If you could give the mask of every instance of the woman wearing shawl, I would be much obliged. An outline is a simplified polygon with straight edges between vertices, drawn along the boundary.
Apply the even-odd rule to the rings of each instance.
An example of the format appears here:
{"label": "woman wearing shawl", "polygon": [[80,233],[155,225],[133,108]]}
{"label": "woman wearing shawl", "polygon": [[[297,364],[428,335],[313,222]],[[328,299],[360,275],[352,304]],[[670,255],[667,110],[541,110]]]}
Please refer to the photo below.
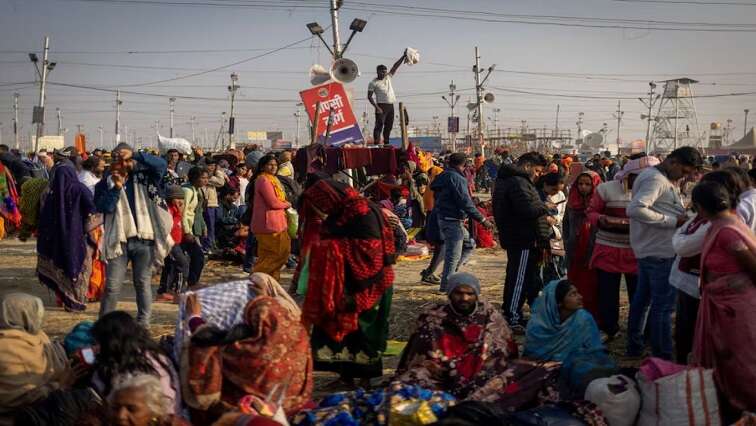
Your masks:
{"label": "woman wearing shawl", "polygon": [[260,272],[269,274],[278,281],[280,277],[280,270],[287,263],[291,250],[291,242],[287,228],[287,219],[285,210],[292,206],[286,200],[286,194],[280,182],[276,177],[277,161],[275,155],[265,155],[258,163],[258,171],[253,178],[254,188],[254,201],[252,215],[251,229],[258,243],[257,253],[258,259],[254,267],[254,272]]}
{"label": "woman wearing shawl", "polygon": [[[395,262],[395,250],[393,233],[379,207],[360,195],[354,188],[330,179],[321,179],[310,186],[303,194],[303,211],[305,215],[305,247],[309,247],[306,297],[303,308],[303,323],[314,326],[311,338],[316,369],[337,372],[346,383],[354,378],[368,379],[382,375],[382,353],[385,349],[388,336],[388,318],[392,295],[394,273],[391,265]],[[318,235],[306,234],[309,221],[320,223]],[[316,241],[307,241],[308,237]]]}
{"label": "woman wearing shawl", "polygon": [[82,311],[86,309],[86,305],[92,268],[93,253],[96,249],[93,239],[89,236],[101,223],[101,215],[97,216],[92,194],[84,184],[80,183],[73,166],[63,165],[57,169],[49,186],[49,191],[43,203],[38,222],[37,252],[38,256],[37,271],[40,282],[56,293],[59,302],[68,310]]}
{"label": "woman wearing shawl", "polygon": [[[244,310],[244,322],[226,331],[207,323],[202,319],[200,301],[195,293],[189,296],[185,307],[192,336],[188,349],[182,357],[182,380],[185,400],[190,407],[207,412],[207,421],[219,417],[222,413],[238,407],[242,399],[249,396],[257,398],[282,408],[288,416],[299,411],[311,398],[313,386],[312,359],[308,333],[295,313],[296,305],[287,304],[282,298],[283,289],[268,275],[254,274],[251,278],[252,285],[260,295],[248,302]],[[281,295],[273,298],[270,290]]]}
{"label": "woman wearing shawl", "polygon": [[579,175],[571,187],[568,195],[567,206],[563,222],[563,237],[565,241],[566,257],[568,268],[567,275],[569,280],[574,283],[584,298],[585,307],[594,317],[598,317],[598,288],[596,271],[589,268],[589,262],[593,248],[594,235],[590,222],[587,217],[587,209],[594,192],[601,182],[600,176],[592,171],[585,171]]}
{"label": "woman wearing shawl", "polygon": [[67,383],[67,360],[62,346],[52,343],[42,329],[44,314],[44,307],[41,299],[24,293],[12,293],[5,296],[0,304],[0,425],[13,425],[11,413],[15,410],[46,398],[49,394]]}
{"label": "woman wearing shawl", "polygon": [[523,356],[544,361],[558,361],[563,363],[561,373],[563,382],[568,388],[567,396],[564,391],[562,396],[571,399],[582,399],[586,387],[594,379],[611,375],[616,369],[615,363],[609,356],[602,342],[598,328],[591,314],[583,308],[582,297],[576,288],[567,280],[553,281],[544,288],[541,296],[536,300],[530,320],[527,325],[525,346]]}
{"label": "woman wearing shawl", "polygon": [[18,208],[18,197],[15,180],[9,169],[0,162],[0,240],[4,238],[9,228],[8,225],[13,225],[17,230],[21,225],[21,215]]}
{"label": "woman wearing shawl", "polygon": [[756,405],[756,353],[753,349],[756,345],[756,241],[750,229],[738,218],[733,210],[733,196],[718,182],[702,182],[692,191],[692,200],[698,214],[710,220],[710,228],[705,237],[701,259],[701,299],[696,326],[693,348],[693,364],[714,369],[714,375],[717,386],[723,397],[723,413],[728,425],[737,419],[740,411],[753,409]]}
{"label": "woman wearing shawl", "polygon": [[597,230],[589,267],[596,270],[598,285],[598,315],[596,319],[600,327],[611,339],[619,330],[620,283],[623,273],[630,301],[633,297],[637,278],[637,262],[629,240],[629,220],[625,211],[631,199],[631,191],[635,178],[646,168],[659,164],[659,160],[652,156],[638,156],[630,159],[613,180],[601,184],[596,188],[587,211],[587,215],[592,227]]}

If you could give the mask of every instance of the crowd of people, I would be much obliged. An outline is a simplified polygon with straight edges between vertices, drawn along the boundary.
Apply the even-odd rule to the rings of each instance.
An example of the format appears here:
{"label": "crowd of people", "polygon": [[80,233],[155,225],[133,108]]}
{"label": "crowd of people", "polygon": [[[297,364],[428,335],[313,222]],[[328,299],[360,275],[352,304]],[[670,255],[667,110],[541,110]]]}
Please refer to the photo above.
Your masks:
{"label": "crowd of people", "polygon": [[[620,374],[634,378],[637,369],[622,365],[606,348],[626,330],[623,360],[636,367],[646,356],[713,371],[721,420],[729,425],[756,408],[756,257],[756,170],[738,158],[711,171],[711,161],[694,148],[682,147],[661,158],[643,153],[620,157],[600,154],[580,163],[574,156],[528,152],[515,156],[500,147],[489,157],[448,152],[435,156],[412,147],[390,151],[396,172],[372,177],[360,169],[326,174],[326,157],[310,158],[307,149],[267,153],[253,145],[217,153],[139,150],[123,142],[110,151],[80,152],[73,148],[23,155],[0,144],[0,238],[36,239],[37,277],[66,311],[84,311],[91,302],[101,302],[97,322],[80,322],[61,342],[49,338],[42,327],[46,308],[40,298],[15,292],[0,299],[0,424],[195,425],[392,424],[389,416],[410,424],[473,424],[483,410],[506,424],[520,413],[548,409],[590,425],[608,424],[598,401],[586,401],[586,389],[598,380]],[[383,356],[387,349],[396,262],[422,244],[433,251],[418,280],[445,297],[444,302],[424,307],[393,374],[385,375]],[[465,270],[477,248],[499,245],[507,255],[502,305],[486,299],[478,276]],[[155,341],[150,332],[153,299],[180,305],[175,333]],[[213,257],[235,260],[250,279],[208,284],[202,274]],[[314,371],[331,371],[340,378],[327,389],[357,389],[315,400]],[[137,307],[136,317],[117,308],[129,266]],[[620,314],[622,287],[630,303],[625,325]],[[293,272],[291,284],[281,286],[283,269]]]}

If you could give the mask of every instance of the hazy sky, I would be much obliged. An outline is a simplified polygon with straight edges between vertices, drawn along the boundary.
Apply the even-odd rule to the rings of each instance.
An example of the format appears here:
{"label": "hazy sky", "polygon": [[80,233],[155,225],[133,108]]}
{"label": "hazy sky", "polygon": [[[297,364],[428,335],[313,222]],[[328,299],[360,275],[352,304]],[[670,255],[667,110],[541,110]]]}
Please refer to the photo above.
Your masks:
{"label": "hazy sky", "polygon": [[[498,127],[518,127],[523,119],[532,127],[554,126],[556,105],[561,104],[560,128],[574,128],[578,112],[585,112],[585,129],[597,130],[608,121],[614,139],[616,123],[611,117],[620,96],[625,114],[622,139],[643,138],[646,124],[639,117],[644,107],[636,98],[647,93],[648,81],[687,76],[701,81],[695,88],[698,95],[756,91],[756,2],[746,5],[721,5],[726,0],[663,0],[651,1],[577,0],[419,1],[379,0],[345,1],[341,16],[342,40],[347,39],[350,20],[357,17],[369,21],[364,32],[356,36],[346,56],[358,62],[363,75],[350,85],[358,117],[365,109],[364,93],[378,63],[391,64],[408,45],[421,51],[421,64],[401,67],[394,81],[398,99],[405,102],[414,123],[427,126],[438,115],[443,123],[450,110],[440,96],[453,78],[462,95],[461,108],[473,93],[473,46],[480,46],[483,66],[498,65],[487,86],[497,99],[484,113],[492,118],[492,108],[499,108]],[[324,27],[330,24],[327,0],[93,0],[0,0],[0,119],[4,143],[11,141],[12,94],[21,93],[21,121],[26,135],[31,129],[31,107],[38,102],[35,85],[12,86],[8,84],[33,82],[35,74],[26,52],[41,52],[43,35],[51,36],[51,60],[58,62],[49,82],[164,95],[160,97],[124,93],[121,123],[144,138],[154,135],[154,120],[160,120],[163,135],[168,133],[168,96],[206,97],[220,100],[177,99],[175,129],[178,135],[191,136],[189,118],[196,115],[198,138],[206,132],[215,141],[221,112],[228,110],[229,73],[237,71],[242,88],[236,97],[237,135],[249,130],[283,130],[288,140],[294,139],[297,92],[310,86],[307,72],[312,64],[330,65],[330,56],[319,40],[310,38],[292,47],[218,71],[164,83],[149,83],[193,74],[250,58],[309,37],[306,22],[317,21]],[[98,141],[97,126],[104,126],[106,143],[113,140],[115,94],[50,84],[47,97],[47,134],[57,132],[55,107],[62,109],[69,145],[77,124],[81,124],[91,140]],[[756,108],[756,95],[696,99],[701,130],[711,122],[732,119],[736,137],[742,136],[744,108]],[[511,21],[543,22],[545,18],[524,18],[511,15],[576,17],[558,23],[600,25],[608,28],[524,24]],[[738,29],[744,32],[647,30],[643,27],[691,28],[691,23],[725,24],[707,29]],[[596,97],[587,99],[508,92],[504,89],[563,95]],[[469,13],[444,12],[440,9],[463,9]]]}

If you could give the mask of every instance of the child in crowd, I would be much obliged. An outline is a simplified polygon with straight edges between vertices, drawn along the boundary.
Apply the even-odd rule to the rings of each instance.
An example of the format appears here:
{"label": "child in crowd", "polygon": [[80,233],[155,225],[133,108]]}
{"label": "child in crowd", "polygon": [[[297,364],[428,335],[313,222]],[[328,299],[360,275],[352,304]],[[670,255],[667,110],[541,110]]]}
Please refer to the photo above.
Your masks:
{"label": "child in crowd", "polygon": [[182,224],[184,205],[184,193],[181,187],[172,185],[166,189],[166,198],[168,205],[168,209],[172,217],[173,221],[170,235],[174,242],[174,245],[165,260],[165,265],[161,275],[160,286],[157,292],[157,301],[177,302],[176,296],[184,290],[189,275],[190,261],[189,257],[182,248],[183,230]]}

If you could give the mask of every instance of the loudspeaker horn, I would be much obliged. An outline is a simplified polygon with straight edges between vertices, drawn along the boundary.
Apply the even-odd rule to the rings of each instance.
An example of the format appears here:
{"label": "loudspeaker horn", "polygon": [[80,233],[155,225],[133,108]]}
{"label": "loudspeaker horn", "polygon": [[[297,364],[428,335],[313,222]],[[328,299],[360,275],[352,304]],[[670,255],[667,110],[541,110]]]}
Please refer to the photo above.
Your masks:
{"label": "loudspeaker horn", "polygon": [[330,73],[333,79],[342,83],[350,83],[356,79],[359,75],[359,68],[355,62],[346,58],[340,58],[333,63],[331,67]]}
{"label": "loudspeaker horn", "polygon": [[315,86],[322,84],[330,80],[332,77],[330,73],[326,68],[319,64],[315,64],[310,68],[309,73],[311,84]]}
{"label": "loudspeaker horn", "polygon": [[488,104],[493,103],[495,99],[495,95],[493,93],[489,92],[483,96],[483,101]]}

